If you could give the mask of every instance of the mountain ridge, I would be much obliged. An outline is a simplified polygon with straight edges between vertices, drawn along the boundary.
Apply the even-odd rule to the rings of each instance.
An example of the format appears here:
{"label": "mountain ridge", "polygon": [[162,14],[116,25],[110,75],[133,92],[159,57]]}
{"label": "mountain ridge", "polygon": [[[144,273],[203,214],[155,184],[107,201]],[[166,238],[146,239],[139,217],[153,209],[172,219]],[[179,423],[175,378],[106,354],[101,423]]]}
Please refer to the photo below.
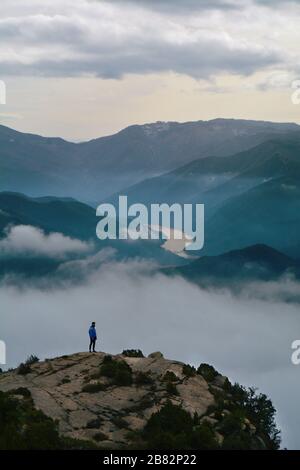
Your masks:
{"label": "mountain ridge", "polygon": [[[173,268],[162,268],[162,272],[168,275],[174,276],[178,275],[205,288],[210,287],[220,288],[225,287],[236,293],[240,292],[241,287],[246,286],[252,282],[271,282],[286,279],[295,280],[300,279],[300,259],[294,259],[269,246],[262,244],[257,244],[238,249],[233,250],[217,255],[211,256],[205,255],[186,265]],[[288,302],[292,298],[295,302],[299,302],[299,296],[287,293],[285,297]]]}
{"label": "mountain ridge", "polygon": [[[189,193],[191,185],[195,184],[194,192],[198,190],[198,195],[209,194],[215,190],[220,191],[225,184],[229,185],[237,177],[245,179],[248,178],[261,178],[261,181],[266,178],[280,176],[288,170],[288,173],[294,176],[296,172],[300,178],[300,133],[291,134],[283,139],[278,137],[266,141],[248,150],[243,151],[236,154],[224,157],[216,156],[210,156],[194,160],[171,171],[153,178],[149,178],[128,188],[123,188],[120,193],[128,195],[134,203],[138,200],[141,202],[157,201],[161,196],[159,191],[164,192],[163,201],[180,202],[180,197],[184,197],[184,202],[192,202],[192,197]],[[199,176],[207,177],[211,176],[224,175],[224,179],[210,185],[203,179],[196,184],[195,179]],[[180,180],[183,188],[187,195],[182,195],[178,188],[178,183]],[[175,184],[174,195],[169,195],[166,190],[170,191],[171,186]],[[134,196],[135,190],[138,194],[132,199],[132,192]],[[258,181],[253,181],[252,186],[256,185]],[[151,194],[151,185],[153,185],[153,191]],[[108,200],[114,200],[114,196]],[[287,167],[288,163],[290,166],[289,170]]]}
{"label": "mountain ridge", "polygon": [[198,121],[186,123],[161,123],[130,126],[115,134],[79,143],[72,143],[60,138],[49,138],[21,132],[0,125],[0,186],[1,190],[20,191],[35,196],[50,194],[58,196],[69,196],[88,201],[100,201],[104,198],[123,188],[149,177],[172,170],[199,157],[205,157],[214,154],[224,156],[248,149],[266,140],[274,135],[300,131],[297,124],[274,123],[258,121],[216,119],[211,121]]}

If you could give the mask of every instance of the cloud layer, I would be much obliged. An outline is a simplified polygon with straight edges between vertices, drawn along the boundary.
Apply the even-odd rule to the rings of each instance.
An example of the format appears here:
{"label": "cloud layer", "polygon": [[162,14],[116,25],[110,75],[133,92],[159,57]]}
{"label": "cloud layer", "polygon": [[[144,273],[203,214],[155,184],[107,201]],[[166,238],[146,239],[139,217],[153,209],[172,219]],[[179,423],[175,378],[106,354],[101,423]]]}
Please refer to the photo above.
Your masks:
{"label": "cloud layer", "polygon": [[[65,76],[92,75],[107,78],[119,78],[126,74],[140,74],[170,71],[198,78],[205,78],[223,72],[247,75],[270,66],[290,68],[296,55],[287,50],[287,43],[299,40],[297,29],[300,11],[295,4],[289,3],[284,10],[278,1],[278,11],[260,12],[266,2],[216,1],[197,1],[177,2],[171,9],[168,1],[152,2],[145,0],[141,2],[70,0],[2,0],[0,27],[0,62],[2,71],[6,74]],[[148,9],[155,2],[160,8]]]}
{"label": "cloud layer", "polygon": [[58,259],[64,258],[69,255],[85,254],[91,250],[91,246],[90,245],[79,240],[68,237],[60,233],[51,233],[47,235],[40,229],[32,226],[22,225],[13,226],[8,229],[6,237],[0,240],[0,257],[25,257],[29,256],[48,257]]}

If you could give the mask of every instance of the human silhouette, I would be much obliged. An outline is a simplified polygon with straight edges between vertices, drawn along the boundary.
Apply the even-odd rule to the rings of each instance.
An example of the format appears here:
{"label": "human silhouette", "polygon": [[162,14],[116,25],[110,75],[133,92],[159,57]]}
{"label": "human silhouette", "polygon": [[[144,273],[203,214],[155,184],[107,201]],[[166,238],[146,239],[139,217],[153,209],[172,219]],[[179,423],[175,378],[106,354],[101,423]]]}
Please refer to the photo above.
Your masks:
{"label": "human silhouette", "polygon": [[94,322],[93,321],[89,329],[90,344],[89,345],[89,352],[96,352],[95,349],[95,347],[97,339],[97,335],[95,325],[97,324]]}

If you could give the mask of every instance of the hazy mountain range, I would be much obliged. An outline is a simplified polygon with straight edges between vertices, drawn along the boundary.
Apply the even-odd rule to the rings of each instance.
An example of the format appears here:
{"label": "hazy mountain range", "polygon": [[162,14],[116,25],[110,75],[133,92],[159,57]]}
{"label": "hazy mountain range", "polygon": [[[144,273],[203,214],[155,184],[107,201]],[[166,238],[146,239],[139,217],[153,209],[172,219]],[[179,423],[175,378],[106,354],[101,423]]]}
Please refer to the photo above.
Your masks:
{"label": "hazy mountain range", "polygon": [[[164,274],[181,275],[189,280],[205,285],[231,285],[238,284],[244,281],[261,280],[265,281],[277,279],[285,274],[300,279],[300,262],[266,245],[258,244],[238,250],[233,250],[217,256],[202,256],[194,261],[185,260],[163,249],[161,241],[149,241],[145,240],[130,242],[115,240],[100,241],[96,238],[95,231],[97,220],[94,209],[83,203],[70,199],[61,199],[52,197],[30,198],[21,194],[2,192],[0,196],[0,276],[11,274],[25,275],[26,277],[49,276],[79,280],[91,271],[98,268],[102,263],[107,261],[106,257],[100,257],[96,254],[103,248],[115,248],[114,259],[123,260],[130,258],[152,259],[162,265],[170,265],[174,267],[163,269]],[[56,252],[39,251],[41,240],[37,238],[37,252],[32,245],[28,246],[16,235],[11,239],[13,250],[9,252],[5,251],[5,243],[10,238],[9,231],[13,226],[25,226],[42,230],[46,237],[59,233],[71,240],[79,240],[86,244],[88,249],[74,252],[67,256],[57,256]],[[248,224],[244,221],[246,228],[251,231]],[[50,240],[44,239],[46,245]],[[59,242],[65,246],[63,239]],[[17,248],[21,245],[22,252]],[[31,234],[36,238],[36,232]]]}
{"label": "hazy mountain range", "polygon": [[270,179],[283,176],[300,177],[300,131],[279,136],[274,136],[267,141],[242,152],[226,157],[211,156],[197,159],[170,172],[143,181],[128,188],[122,188],[122,193],[128,195],[130,203],[139,202],[149,203],[165,201],[169,203],[178,202],[199,202],[201,198],[213,208],[228,198],[239,194]]}
{"label": "hazy mountain range", "polygon": [[196,159],[211,156],[227,156],[250,148],[269,139],[275,135],[299,131],[297,124],[282,124],[256,121],[216,119],[211,121],[201,121],[184,123],[168,122],[131,126],[113,135],[82,143],[71,143],[59,138],[47,138],[31,134],[24,134],[0,125],[0,188],[4,191],[17,191],[33,196],[51,195],[73,197],[96,204],[109,195],[144,179],[173,170]]}
{"label": "hazy mountain range", "polygon": [[[80,248],[72,258],[77,260],[93,256],[102,248],[115,248],[118,260],[134,257],[152,259],[160,264],[176,266],[189,262],[162,248],[162,241],[98,241],[95,230],[98,220],[93,207],[77,200],[99,202],[103,200],[116,202],[119,194],[127,194],[130,201],[148,204],[154,202],[205,203],[205,246],[200,253],[192,254],[205,257],[180,270],[191,277],[225,276],[228,263],[232,266],[232,280],[236,272],[249,278],[266,276],[271,279],[293,268],[292,273],[298,277],[295,259],[300,258],[300,128],[295,124],[278,124],[263,122],[218,119],[210,122],[176,123],[158,123],[140,126],[132,126],[114,135],[79,144],[70,143],[61,139],[47,138],[17,132],[0,126],[0,241],[1,259],[0,274],[18,271],[26,274],[54,272],[64,261],[44,255],[7,255],[8,246],[16,244],[16,233],[9,232],[13,226],[28,226],[42,233],[33,232],[36,238],[58,233],[87,245],[86,251]],[[278,259],[277,250],[284,261],[282,270],[270,264],[266,269],[265,257]],[[255,270],[243,269],[252,262],[248,255],[255,256]],[[62,246],[74,243],[62,238]],[[257,269],[258,257],[265,269]],[[37,194],[41,197],[29,197]],[[250,246],[257,247],[249,251]]]}
{"label": "hazy mountain range", "polygon": [[[228,157],[210,157],[198,159],[171,172],[144,181],[121,192],[128,195],[130,203],[141,202],[146,204],[162,202],[199,203],[205,203],[205,246],[201,253],[212,255],[258,243],[269,245],[294,257],[300,257],[299,231],[300,227],[300,132],[274,137],[270,140],[243,152]],[[117,194],[111,200],[116,203]]]}

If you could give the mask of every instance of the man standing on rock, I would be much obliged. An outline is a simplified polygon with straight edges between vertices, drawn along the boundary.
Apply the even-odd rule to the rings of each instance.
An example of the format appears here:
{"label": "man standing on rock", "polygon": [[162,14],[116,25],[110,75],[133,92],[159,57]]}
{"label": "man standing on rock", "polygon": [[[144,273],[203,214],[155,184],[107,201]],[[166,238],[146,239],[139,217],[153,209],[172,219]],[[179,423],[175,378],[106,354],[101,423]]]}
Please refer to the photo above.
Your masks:
{"label": "man standing on rock", "polygon": [[97,339],[97,335],[95,325],[97,324],[94,322],[93,321],[89,329],[89,335],[90,339],[89,352],[92,352],[92,348],[93,348],[93,352],[97,352],[95,351],[95,347]]}

